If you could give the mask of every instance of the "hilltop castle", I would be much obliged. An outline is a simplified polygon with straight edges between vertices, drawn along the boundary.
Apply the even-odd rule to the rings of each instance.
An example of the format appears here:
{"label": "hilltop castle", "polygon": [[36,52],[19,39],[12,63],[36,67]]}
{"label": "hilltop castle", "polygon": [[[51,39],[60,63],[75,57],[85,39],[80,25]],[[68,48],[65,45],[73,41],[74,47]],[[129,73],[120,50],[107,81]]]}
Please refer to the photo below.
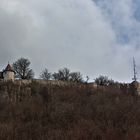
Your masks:
{"label": "hilltop castle", "polygon": [[0,80],[9,81],[14,81],[15,77],[15,72],[10,64],[8,62],[8,64],[4,70],[2,71],[0,71]]}

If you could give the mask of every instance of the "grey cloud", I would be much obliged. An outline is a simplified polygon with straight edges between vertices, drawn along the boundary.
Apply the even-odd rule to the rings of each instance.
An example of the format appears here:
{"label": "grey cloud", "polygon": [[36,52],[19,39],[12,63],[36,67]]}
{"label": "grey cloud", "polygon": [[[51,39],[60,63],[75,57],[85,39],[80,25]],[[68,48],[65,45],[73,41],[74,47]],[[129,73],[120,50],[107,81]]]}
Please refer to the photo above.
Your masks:
{"label": "grey cloud", "polygon": [[[32,67],[36,74],[37,77],[43,68],[48,67],[51,71],[55,71],[62,67],[68,67],[72,70],[77,70],[81,71],[85,75],[89,75],[93,79],[101,74],[107,75],[117,80],[126,81],[130,80],[132,72],[130,58],[131,60],[131,53],[135,54],[135,49],[131,48],[130,44],[126,44],[122,45],[117,42],[117,32],[112,25],[111,19],[107,15],[107,13],[103,13],[102,7],[96,5],[96,3],[90,0],[68,0],[47,0],[49,1],[43,0],[38,1],[36,0],[22,0],[20,1],[14,0],[14,4],[9,0],[5,4],[4,0],[3,3],[0,7],[0,50],[0,62],[3,66],[9,59],[13,61],[20,57],[26,57],[30,59],[32,63]],[[122,6],[124,5],[120,3]]]}

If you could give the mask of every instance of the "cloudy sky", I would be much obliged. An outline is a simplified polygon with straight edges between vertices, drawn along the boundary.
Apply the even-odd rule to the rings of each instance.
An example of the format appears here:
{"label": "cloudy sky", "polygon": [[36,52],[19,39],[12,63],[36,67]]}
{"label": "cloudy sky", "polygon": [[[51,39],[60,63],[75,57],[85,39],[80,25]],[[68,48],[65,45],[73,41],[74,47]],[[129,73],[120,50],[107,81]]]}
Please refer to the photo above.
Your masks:
{"label": "cloudy sky", "polygon": [[60,68],[67,67],[72,71],[80,71],[84,76],[88,75],[92,81],[94,79],[100,75],[105,75],[115,80],[126,82],[131,81],[133,74],[132,59],[134,55],[135,57],[137,65],[138,78],[140,78],[140,4],[140,0],[68,0],[0,0],[0,69],[4,68],[8,61],[12,63],[19,58],[22,57],[28,58],[31,62],[31,66],[35,72],[37,77],[44,68],[48,68],[51,72],[55,72]]}

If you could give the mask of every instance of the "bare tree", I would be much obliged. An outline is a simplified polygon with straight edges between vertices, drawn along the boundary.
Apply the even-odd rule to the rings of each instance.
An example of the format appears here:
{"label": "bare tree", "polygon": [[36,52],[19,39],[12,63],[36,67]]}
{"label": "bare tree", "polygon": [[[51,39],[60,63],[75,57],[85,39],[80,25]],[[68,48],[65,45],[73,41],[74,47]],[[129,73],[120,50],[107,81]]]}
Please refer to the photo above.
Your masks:
{"label": "bare tree", "polygon": [[59,73],[56,73],[56,72],[52,74],[52,78],[55,80],[60,80],[60,78]]}
{"label": "bare tree", "polygon": [[95,83],[98,85],[107,86],[108,85],[112,85],[114,82],[114,80],[110,79],[109,80],[107,76],[100,75],[99,77],[95,79]]}
{"label": "bare tree", "polygon": [[34,77],[34,73],[32,69],[29,68],[30,64],[30,61],[29,60],[24,58],[21,58],[19,59],[13,63],[13,67],[16,73],[16,77],[22,79],[32,79]]}
{"label": "bare tree", "polygon": [[71,82],[82,83],[84,81],[81,73],[79,72],[74,72],[70,73],[70,80]]}
{"label": "bare tree", "polygon": [[61,69],[57,72],[59,73],[55,73],[51,76],[53,76],[53,79],[58,80],[65,81],[69,81],[70,75],[70,70],[68,68],[65,68]]}
{"label": "bare tree", "polygon": [[42,72],[41,71],[40,78],[41,78],[45,80],[50,80],[51,78],[51,74],[46,67]]}
{"label": "bare tree", "polygon": [[52,76],[54,80],[68,81],[73,82],[78,82],[76,83],[84,82],[82,75],[80,72],[69,72],[71,71],[67,68],[62,68],[64,69],[60,69],[56,74],[55,72]]}

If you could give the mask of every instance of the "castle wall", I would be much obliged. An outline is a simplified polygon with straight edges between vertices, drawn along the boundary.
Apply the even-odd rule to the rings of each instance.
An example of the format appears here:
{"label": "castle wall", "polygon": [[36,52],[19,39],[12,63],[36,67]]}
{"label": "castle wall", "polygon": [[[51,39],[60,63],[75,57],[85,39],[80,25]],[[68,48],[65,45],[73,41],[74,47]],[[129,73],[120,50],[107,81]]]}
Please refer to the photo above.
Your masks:
{"label": "castle wall", "polygon": [[[18,79],[14,81],[16,83],[20,85],[23,84],[27,85],[33,83],[31,82],[36,82],[43,85],[51,85],[64,86],[73,85],[71,84],[75,85],[78,85],[78,83],[74,83],[63,81],[53,80],[49,80],[37,79],[29,80],[23,79],[25,80],[21,79]],[[93,84],[92,86],[94,86]]]}

